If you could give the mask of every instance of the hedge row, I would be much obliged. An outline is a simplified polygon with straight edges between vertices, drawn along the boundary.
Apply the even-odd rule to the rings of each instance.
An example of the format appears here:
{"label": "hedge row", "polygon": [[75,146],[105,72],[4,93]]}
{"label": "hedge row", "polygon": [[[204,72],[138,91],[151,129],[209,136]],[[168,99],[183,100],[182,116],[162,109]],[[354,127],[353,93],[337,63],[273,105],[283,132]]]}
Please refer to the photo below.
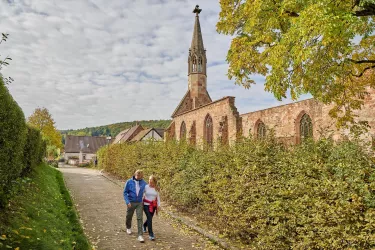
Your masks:
{"label": "hedge row", "polygon": [[9,191],[12,186],[12,182],[20,176],[23,172],[25,173],[42,161],[45,146],[43,142],[39,131],[27,127],[25,118],[22,110],[15,101],[4,84],[0,75],[0,208],[3,207],[8,199]]}
{"label": "hedge row", "polygon": [[307,142],[289,150],[271,139],[262,141],[245,139],[230,148],[222,148],[215,151],[204,151],[192,148],[187,145],[174,143],[118,144],[103,148],[99,152],[99,167],[124,178],[129,178],[136,169],[141,168],[145,170],[146,175],[155,174],[159,177],[163,199],[187,211],[198,213],[222,233],[243,243],[249,248],[262,249],[367,249],[375,248],[375,173],[372,157],[360,146],[354,142],[346,141],[336,144],[328,138],[317,142]]}

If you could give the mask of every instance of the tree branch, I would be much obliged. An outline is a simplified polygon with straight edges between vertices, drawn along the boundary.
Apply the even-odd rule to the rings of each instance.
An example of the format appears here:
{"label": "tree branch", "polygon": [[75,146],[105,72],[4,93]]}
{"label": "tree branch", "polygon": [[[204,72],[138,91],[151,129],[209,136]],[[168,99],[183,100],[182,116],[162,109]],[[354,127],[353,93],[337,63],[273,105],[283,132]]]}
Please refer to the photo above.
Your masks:
{"label": "tree branch", "polygon": [[363,6],[359,6],[360,1],[357,0],[355,3],[355,6],[354,4],[353,9],[358,8],[358,10],[355,10],[353,14],[353,15],[358,17],[365,16],[374,16],[375,14],[375,4],[370,4],[370,3]]}
{"label": "tree branch", "polygon": [[364,69],[359,75],[354,75],[356,74],[351,73],[352,76],[357,77],[359,78],[363,76],[366,71],[371,69],[375,69],[375,65],[370,66],[365,68]]}
{"label": "tree branch", "polygon": [[299,17],[299,14],[293,11],[289,11],[287,10],[283,13],[285,13],[289,16],[294,17]]}
{"label": "tree branch", "polygon": [[375,63],[375,60],[361,60],[357,61],[357,60],[350,59],[348,60],[356,64],[360,64],[371,63]]}

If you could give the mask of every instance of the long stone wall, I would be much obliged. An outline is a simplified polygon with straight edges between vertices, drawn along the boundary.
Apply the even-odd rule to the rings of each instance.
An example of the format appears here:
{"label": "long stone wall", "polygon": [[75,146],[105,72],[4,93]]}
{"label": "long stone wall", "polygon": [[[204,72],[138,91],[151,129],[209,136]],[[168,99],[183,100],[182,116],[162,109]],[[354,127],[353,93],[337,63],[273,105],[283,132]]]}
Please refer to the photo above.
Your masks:
{"label": "long stone wall", "polygon": [[[300,143],[300,132],[299,130],[300,120],[303,114],[308,114],[312,120],[313,130],[313,135],[314,139],[318,139],[322,135],[326,135],[331,134],[335,140],[341,139],[344,134],[348,134],[348,130],[336,130],[335,121],[329,115],[329,110],[333,107],[330,105],[325,105],[313,99],[306,100],[290,104],[279,106],[240,115],[242,119],[242,130],[245,137],[249,136],[251,134],[256,137],[257,135],[257,126],[260,121],[263,122],[268,130],[270,129],[274,130],[276,137],[288,144]],[[370,126],[369,132],[363,136],[367,140],[371,140],[375,134],[375,90],[368,89],[369,95],[366,96],[364,105],[361,110],[357,112],[358,117],[357,120],[363,121],[367,121]]]}

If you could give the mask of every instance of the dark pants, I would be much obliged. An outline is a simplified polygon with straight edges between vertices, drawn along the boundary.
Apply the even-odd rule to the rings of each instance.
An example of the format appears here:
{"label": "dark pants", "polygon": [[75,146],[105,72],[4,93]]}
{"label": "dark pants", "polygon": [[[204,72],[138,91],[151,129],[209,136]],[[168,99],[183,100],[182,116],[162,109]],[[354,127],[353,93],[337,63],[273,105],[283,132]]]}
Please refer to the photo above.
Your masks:
{"label": "dark pants", "polygon": [[138,202],[137,203],[133,202],[131,202],[131,206],[129,209],[129,207],[127,208],[126,221],[126,225],[127,229],[130,229],[131,227],[132,219],[134,212],[135,210],[136,212],[138,229],[138,236],[142,236],[143,235],[142,226],[143,217],[142,208],[142,203]]}
{"label": "dark pants", "polygon": [[149,236],[155,237],[154,236],[154,235],[152,227],[152,219],[155,212],[155,208],[154,211],[151,213],[149,210],[149,205],[144,205],[144,211],[146,215],[147,219],[143,225],[144,228],[148,228]]}

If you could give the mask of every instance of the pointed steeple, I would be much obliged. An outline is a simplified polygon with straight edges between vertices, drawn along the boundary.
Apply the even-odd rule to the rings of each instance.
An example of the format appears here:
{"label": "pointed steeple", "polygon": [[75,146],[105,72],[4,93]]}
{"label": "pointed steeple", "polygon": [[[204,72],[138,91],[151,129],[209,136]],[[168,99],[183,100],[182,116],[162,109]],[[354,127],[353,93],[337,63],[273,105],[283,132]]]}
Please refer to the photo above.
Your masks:
{"label": "pointed steeple", "polygon": [[188,74],[195,73],[199,73],[207,75],[206,74],[206,61],[207,63],[206,54],[203,42],[201,29],[199,19],[199,13],[203,10],[199,9],[199,5],[196,5],[195,9],[192,12],[196,14],[195,18],[195,22],[192,40],[190,49],[189,50],[189,58],[188,62],[189,62]]}

